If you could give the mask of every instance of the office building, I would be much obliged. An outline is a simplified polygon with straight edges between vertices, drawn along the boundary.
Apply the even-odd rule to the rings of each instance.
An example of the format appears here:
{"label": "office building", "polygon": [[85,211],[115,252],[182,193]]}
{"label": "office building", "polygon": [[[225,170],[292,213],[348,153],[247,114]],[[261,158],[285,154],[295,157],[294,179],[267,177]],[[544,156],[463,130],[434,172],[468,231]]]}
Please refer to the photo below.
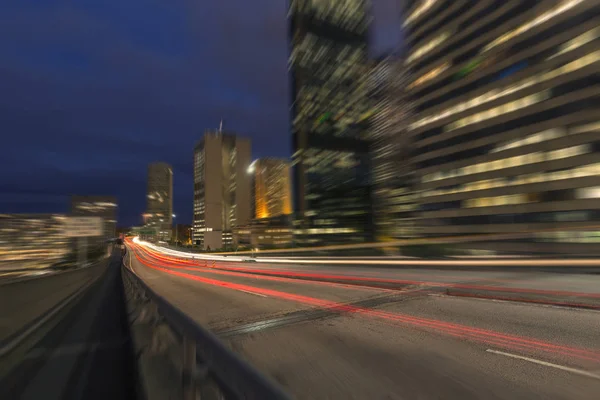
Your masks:
{"label": "office building", "polygon": [[83,196],[75,195],[71,197],[71,216],[96,217],[100,217],[103,221],[103,232],[101,236],[88,239],[87,246],[97,246],[102,245],[108,240],[116,238],[117,206],[117,199],[113,196]]}
{"label": "office building", "polygon": [[64,226],[66,217],[61,214],[0,214],[0,269],[6,270],[32,268],[41,268],[48,267],[66,257],[71,250],[70,243],[65,234]]}
{"label": "office building", "polygon": [[367,47],[370,16],[366,0],[351,0],[332,2],[305,0],[291,1],[289,12],[291,51],[289,61],[291,84],[291,122],[293,153],[294,235],[298,246],[307,246],[372,241],[372,222],[370,192],[370,165],[367,121],[371,110],[367,94],[367,81],[369,68]]}
{"label": "office building", "polygon": [[373,104],[373,112],[370,118],[370,129],[373,191],[372,196],[376,241],[387,241],[413,237],[416,233],[415,223],[417,204],[413,186],[414,182],[414,167],[411,162],[414,149],[412,147],[406,131],[407,120],[410,113],[410,103],[406,97],[406,89],[408,78],[403,58],[394,53],[379,57],[375,62],[370,76],[369,95]]}
{"label": "office building", "polygon": [[275,158],[260,158],[251,164],[248,171],[251,176],[253,211],[253,218],[248,225],[239,226],[235,231],[238,245],[257,249],[282,248],[292,246],[292,231],[291,216],[292,212],[291,199],[290,167],[288,160]]}
{"label": "office building", "polygon": [[157,233],[156,238],[161,241],[166,241],[170,240],[171,236],[173,209],[173,175],[171,166],[167,163],[160,162],[149,164],[148,169],[147,196],[147,207],[146,214],[144,215],[146,227],[155,229]]}
{"label": "office building", "polygon": [[259,219],[275,217],[283,215],[289,215],[292,213],[291,206],[290,169],[288,161],[284,159],[270,158],[261,158],[253,162],[248,171],[253,175],[254,187],[254,218]]}
{"label": "office building", "polygon": [[293,239],[293,233],[292,229],[291,216],[283,214],[278,216],[258,219],[254,219],[247,225],[237,227],[234,232],[237,239],[237,245],[243,248],[248,248],[260,250],[282,248],[288,248],[292,247]]}
{"label": "office building", "polygon": [[422,233],[429,236],[496,234],[527,231],[538,232],[525,239],[509,239],[487,243],[471,243],[468,248],[510,253],[522,252],[587,254],[599,252],[600,232],[586,227],[599,224],[600,216],[600,77],[600,2],[591,0],[468,1],[406,1],[404,27],[408,53],[405,62],[413,74],[408,89],[416,110],[408,125],[408,132],[415,146]]}
{"label": "office building", "polygon": [[247,172],[251,162],[251,143],[249,139],[242,138],[230,133],[225,133],[221,129],[214,131],[206,131],[204,136],[196,146],[194,152],[194,208],[192,232],[193,243],[207,249],[231,248],[234,244],[233,229],[240,225],[247,225],[251,219],[251,175]]}
{"label": "office building", "polygon": [[191,238],[192,226],[188,224],[175,224],[173,228],[172,238],[175,242],[183,245],[187,245],[191,244]]}

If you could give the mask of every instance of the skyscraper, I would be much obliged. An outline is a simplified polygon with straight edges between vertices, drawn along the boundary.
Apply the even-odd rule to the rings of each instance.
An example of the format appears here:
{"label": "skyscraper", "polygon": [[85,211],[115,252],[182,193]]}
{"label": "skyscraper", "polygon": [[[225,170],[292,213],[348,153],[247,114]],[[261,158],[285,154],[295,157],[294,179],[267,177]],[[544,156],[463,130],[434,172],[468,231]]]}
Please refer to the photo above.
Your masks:
{"label": "skyscraper", "polygon": [[204,136],[196,146],[194,152],[194,208],[192,234],[193,243],[207,249],[214,249],[230,247],[234,244],[233,229],[238,226],[248,224],[251,218],[250,185],[251,177],[248,171],[251,161],[251,140],[217,130],[205,132]]}
{"label": "skyscraper", "polygon": [[367,138],[367,122],[370,110],[367,94],[368,60],[367,50],[369,18],[366,0],[346,0],[333,2],[310,0],[296,0],[291,2],[289,13],[291,52],[289,61],[291,73],[291,112],[293,152],[293,180],[295,227],[295,239],[299,245],[313,245],[369,241],[372,236],[369,171],[369,144]]}
{"label": "skyscraper", "polygon": [[158,239],[165,240],[170,240],[173,210],[173,175],[171,166],[167,163],[160,162],[149,164],[148,169],[147,196],[146,226],[158,229]]}
{"label": "skyscraper", "polygon": [[414,158],[417,168],[423,234],[428,236],[467,235],[536,231],[528,240],[507,240],[490,243],[472,243],[468,248],[502,252],[533,252],[584,253],[600,251],[600,233],[584,228],[600,221],[600,128],[598,117],[600,106],[599,52],[600,22],[600,2],[587,0],[487,1],[476,2],[429,0],[407,2],[404,25],[406,42],[409,52],[405,62],[412,72],[412,81],[408,86],[416,110],[407,127],[418,154]]}
{"label": "skyscraper", "polygon": [[253,162],[250,167],[250,171],[254,177],[254,187],[255,213],[254,218],[259,219],[277,217],[283,215],[291,215],[290,169],[288,161],[284,159],[270,158],[261,158]]}
{"label": "skyscraper", "polygon": [[382,56],[377,59],[370,75],[369,94],[373,103],[373,113],[370,117],[370,131],[371,147],[374,220],[376,236],[376,240],[381,241],[400,239],[415,236],[415,227],[416,195],[413,190],[414,168],[411,162],[413,150],[406,131],[406,124],[410,111],[410,102],[406,99],[407,74],[403,59],[398,55],[393,53]]}

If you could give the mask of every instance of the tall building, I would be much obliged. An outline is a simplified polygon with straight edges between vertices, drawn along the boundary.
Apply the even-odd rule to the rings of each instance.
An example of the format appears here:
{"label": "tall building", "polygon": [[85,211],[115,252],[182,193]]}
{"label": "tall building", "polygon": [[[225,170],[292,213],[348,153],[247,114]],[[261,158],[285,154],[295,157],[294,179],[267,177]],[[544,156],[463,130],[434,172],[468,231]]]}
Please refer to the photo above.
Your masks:
{"label": "tall building", "polygon": [[181,244],[186,245],[191,244],[191,236],[192,226],[188,224],[175,224],[173,228],[172,239]]}
{"label": "tall building", "polygon": [[254,188],[255,214],[254,218],[258,219],[275,217],[283,215],[289,215],[292,213],[291,206],[290,169],[288,161],[284,159],[270,158],[261,158],[253,162],[248,171],[253,174]]}
{"label": "tall building", "polygon": [[392,53],[383,56],[376,60],[370,75],[369,95],[373,104],[373,112],[370,118],[370,129],[372,168],[372,181],[373,187],[372,196],[376,240],[380,241],[395,240],[415,236],[415,216],[417,208],[416,195],[413,190],[414,176],[414,167],[411,161],[414,150],[411,145],[406,130],[406,124],[410,111],[410,103],[406,97],[406,89],[408,78],[403,60],[398,54]]}
{"label": "tall building", "polygon": [[101,217],[103,221],[103,235],[100,237],[92,238],[88,245],[92,246],[104,244],[105,241],[116,237],[117,207],[117,199],[113,196],[83,196],[75,195],[71,197],[71,216]]}
{"label": "tall building", "polygon": [[469,248],[500,252],[579,253],[598,253],[600,244],[600,232],[585,228],[600,221],[600,74],[600,2],[592,0],[482,1],[429,0],[406,2],[404,25],[408,54],[405,62],[412,72],[412,80],[408,87],[416,112],[409,122],[408,131],[415,147],[422,230],[426,236],[467,235],[536,231],[528,240],[509,240],[470,244]]}
{"label": "tall building", "polygon": [[291,123],[293,151],[293,182],[295,225],[295,240],[300,246],[371,241],[372,231],[369,172],[370,164],[367,122],[370,110],[367,92],[367,80],[369,68],[367,46],[370,19],[366,0],[321,1],[313,0],[296,0],[291,2],[289,11],[291,52],[289,61],[291,84]]}
{"label": "tall building", "polygon": [[290,166],[288,160],[275,158],[261,158],[253,162],[248,169],[251,176],[253,211],[253,218],[248,225],[240,225],[234,232],[237,239],[237,244],[241,246],[261,249],[289,247],[292,245],[292,231],[291,216],[292,212],[291,201]]}
{"label": "tall building", "polygon": [[65,216],[60,214],[0,214],[0,268],[5,270],[31,268],[40,268],[47,267],[63,259],[71,250],[69,240],[65,234]]}
{"label": "tall building", "polygon": [[248,171],[251,161],[251,143],[249,139],[241,138],[233,134],[229,134],[219,131],[205,131],[204,136],[196,146],[194,152],[194,208],[192,234],[193,243],[207,249],[229,248],[234,244],[233,229],[240,225],[247,225],[251,219],[250,185],[251,177]]}
{"label": "tall building", "polygon": [[171,166],[168,163],[158,162],[149,164],[148,169],[147,194],[147,208],[145,216],[145,226],[157,230],[157,240],[169,240],[171,235],[173,208],[173,175]]}

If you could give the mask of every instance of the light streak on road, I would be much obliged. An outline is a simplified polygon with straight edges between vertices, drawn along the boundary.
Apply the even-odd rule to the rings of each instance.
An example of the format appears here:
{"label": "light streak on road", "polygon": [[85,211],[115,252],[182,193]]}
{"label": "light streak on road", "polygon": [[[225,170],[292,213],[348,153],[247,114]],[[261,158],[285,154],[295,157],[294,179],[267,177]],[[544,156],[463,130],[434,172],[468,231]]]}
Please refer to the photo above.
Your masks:
{"label": "light streak on road", "polygon": [[571,259],[496,259],[492,260],[472,259],[450,260],[430,260],[414,259],[392,260],[383,258],[375,259],[349,258],[340,259],[335,257],[326,257],[317,259],[311,258],[302,258],[248,257],[224,255],[209,255],[186,252],[165,248],[141,241],[136,237],[133,242],[161,253],[183,258],[197,260],[209,260],[229,262],[255,262],[262,263],[295,264],[336,265],[370,265],[419,266],[458,267],[480,266],[497,267],[523,266],[540,267],[562,267],[566,266],[577,267],[600,267],[600,259],[579,258]]}
{"label": "light streak on road", "polygon": [[[181,260],[173,259],[161,256],[146,249],[138,249],[140,258],[150,263],[153,259],[161,261],[161,266],[165,266],[169,268],[191,271],[195,271],[226,276],[231,276],[247,278],[258,280],[302,284],[317,285],[330,287],[353,288],[351,289],[374,291],[373,287],[368,287],[356,285],[332,282],[309,280],[301,280],[287,277],[269,276],[258,275],[247,272],[238,272],[218,269],[207,267],[197,266],[197,264],[190,264]],[[378,292],[393,292],[397,294],[398,290],[386,289],[377,288]],[[191,266],[184,266],[186,265],[193,265]],[[150,258],[146,257],[147,254]]]}
{"label": "light streak on road", "polygon": [[[381,289],[399,289],[409,286],[422,286],[431,289],[436,288],[457,289],[478,290],[497,293],[496,295],[488,293],[483,295],[479,294],[475,297],[486,298],[498,298],[504,300],[521,300],[515,297],[522,294],[545,296],[558,296],[561,300],[557,301],[528,299],[533,303],[576,306],[594,309],[600,308],[597,304],[585,303],[600,298],[600,293],[579,292],[573,291],[541,289],[513,286],[498,286],[465,282],[445,282],[437,280],[382,278],[367,276],[359,276],[305,272],[297,272],[282,270],[237,267],[233,267],[230,263],[214,265],[214,268],[209,268],[208,262],[204,267],[207,271],[224,271],[241,273],[247,276],[288,278],[298,281],[305,280],[311,282],[319,282],[333,284],[342,284],[360,287],[367,287]],[[143,250],[156,259],[169,264],[170,267],[177,268],[187,264],[193,270],[202,265],[193,260],[173,258],[162,253],[162,248],[155,246],[150,247],[146,246]],[[577,303],[561,301],[566,299],[577,300]],[[503,282],[503,280],[493,280],[489,282]],[[505,293],[512,294],[513,297],[504,295]],[[449,277],[439,277],[443,279]]]}
{"label": "light streak on road", "polygon": [[510,334],[427,318],[415,317],[410,315],[354,306],[303,295],[289,293],[276,290],[229,282],[204,277],[166,268],[149,258],[145,258],[136,251],[135,256],[143,265],[161,272],[202,283],[234,290],[297,302],[299,303],[346,313],[353,313],[375,318],[391,323],[398,323],[419,328],[426,329],[456,337],[470,340],[500,347],[514,349],[522,351],[537,351],[572,358],[576,358],[600,363],[600,351],[557,344],[531,338]]}

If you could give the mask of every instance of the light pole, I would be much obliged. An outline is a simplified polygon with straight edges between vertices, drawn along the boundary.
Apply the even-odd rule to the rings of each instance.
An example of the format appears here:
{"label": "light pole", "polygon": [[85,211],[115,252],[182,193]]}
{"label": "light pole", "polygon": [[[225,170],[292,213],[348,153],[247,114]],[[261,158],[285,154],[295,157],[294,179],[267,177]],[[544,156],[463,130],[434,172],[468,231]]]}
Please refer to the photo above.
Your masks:
{"label": "light pole", "polygon": [[175,246],[178,247],[178,230],[177,225],[175,221],[176,217],[176,214],[172,214],[172,217],[174,222],[176,234]]}

